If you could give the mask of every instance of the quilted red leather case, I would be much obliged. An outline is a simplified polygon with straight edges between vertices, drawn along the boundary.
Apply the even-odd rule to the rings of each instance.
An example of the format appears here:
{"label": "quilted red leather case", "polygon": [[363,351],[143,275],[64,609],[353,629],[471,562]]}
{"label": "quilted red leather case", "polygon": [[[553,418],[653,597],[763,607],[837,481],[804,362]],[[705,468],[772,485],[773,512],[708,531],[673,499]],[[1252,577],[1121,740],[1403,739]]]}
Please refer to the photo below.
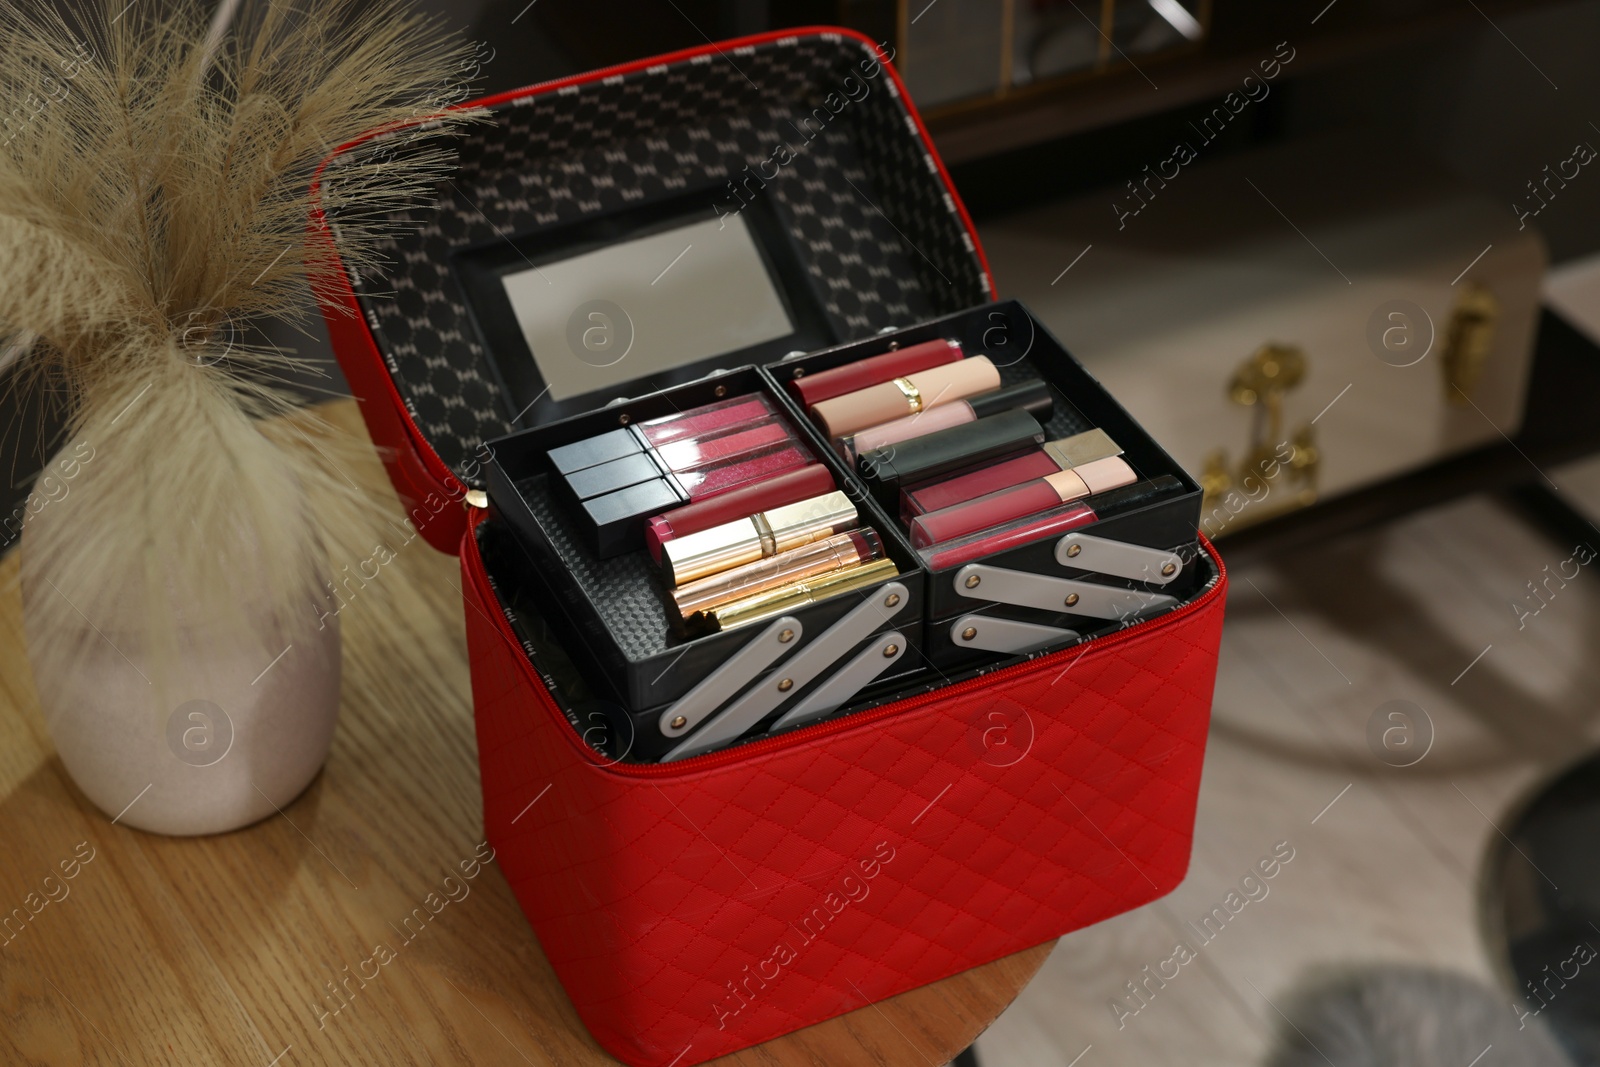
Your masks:
{"label": "quilted red leather case", "polygon": [[[1187,869],[1227,583],[1220,559],[1201,542],[1215,577],[1180,608],[1081,645],[1029,658],[982,676],[759,741],[669,764],[614,763],[584,743],[530,661],[497,593],[477,535],[487,516],[477,503],[471,444],[491,436],[440,413],[437,383],[416,381],[402,346],[379,347],[374,312],[343,279],[322,293],[335,349],[403,501],[430,544],[460,554],[487,835],[545,953],[593,1036],[617,1058],[640,1067],[697,1064],[1032,946],[1153,900],[1177,886]],[[923,246],[981,302],[992,290],[975,235],[892,68],[885,68],[895,89],[887,129],[917,145],[917,155],[897,193],[957,219],[950,253]],[[871,55],[872,43],[847,31],[811,30],[751,38],[508,94],[490,103],[522,102],[637,77],[694,79],[762,49],[836,48]],[[449,383],[471,414],[482,382],[465,375]],[[447,366],[456,337],[421,355],[433,367]],[[859,337],[874,332],[870,309],[852,309]],[[408,272],[437,269],[418,256],[406,258]],[[411,278],[396,283],[403,316]],[[424,324],[420,311],[407,320],[405,335]],[[934,195],[914,188],[932,172]]]}
{"label": "quilted red leather case", "polygon": [[1029,947],[1156,899],[1179,885],[1187,868],[1223,615],[1224,579],[1184,608],[1113,635],[928,694],[744,746],[672,764],[607,764],[579,740],[525,658],[488,586],[476,543],[468,534],[461,552],[487,835],[543,947],[592,1035],[617,1058],[634,1065],[692,1064],[743,1048]]}

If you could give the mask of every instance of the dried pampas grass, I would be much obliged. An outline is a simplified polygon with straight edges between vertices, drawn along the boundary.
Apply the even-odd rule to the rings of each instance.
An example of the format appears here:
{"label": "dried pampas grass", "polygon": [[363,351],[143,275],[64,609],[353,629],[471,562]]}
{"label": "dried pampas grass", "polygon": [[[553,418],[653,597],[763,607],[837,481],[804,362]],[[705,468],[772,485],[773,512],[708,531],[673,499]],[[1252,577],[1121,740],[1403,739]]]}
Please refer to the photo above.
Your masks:
{"label": "dried pampas grass", "polygon": [[322,206],[338,222],[341,256],[358,269],[369,265],[391,213],[431,194],[451,164],[449,135],[476,116],[443,108],[461,98],[470,52],[460,40],[394,2],[243,3],[229,32],[213,33],[205,10],[117,0],[78,24],[37,0],[0,6],[0,221],[0,361],[34,384],[44,382],[66,404],[73,471],[63,494],[31,510],[23,549],[31,644],[71,655],[73,643],[133,634],[151,683],[197,630],[220,642],[259,641],[267,657],[320,620],[332,544],[372,547],[380,515],[340,471],[341,441],[298,406],[283,384],[308,370],[293,354],[248,342],[262,319],[300,319],[312,308],[307,282],[334,268],[331,251],[306,236],[317,165],[337,147],[377,127],[406,127],[405,148],[345,164],[322,191]]}

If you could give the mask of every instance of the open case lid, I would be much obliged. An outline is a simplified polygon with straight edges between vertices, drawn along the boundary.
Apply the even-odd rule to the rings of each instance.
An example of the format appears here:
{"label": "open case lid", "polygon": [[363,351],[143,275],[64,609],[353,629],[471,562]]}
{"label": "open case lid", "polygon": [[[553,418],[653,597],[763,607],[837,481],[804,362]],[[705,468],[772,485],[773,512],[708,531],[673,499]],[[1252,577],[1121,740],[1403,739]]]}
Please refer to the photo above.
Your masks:
{"label": "open case lid", "polygon": [[[715,373],[910,325],[992,300],[992,283],[975,232],[898,77],[874,42],[850,31],[830,28],[782,31],[641,61],[483,99],[491,120],[469,130],[460,146],[460,167],[429,208],[400,216],[379,275],[341,274],[318,291],[337,356],[411,519],[434,547],[455,552],[468,523],[463,504],[482,501],[484,443],[513,431]],[[339,148],[319,179],[336,182],[340,159],[381,148],[390,131]],[[312,228],[337,245],[338,220],[318,214]]]}

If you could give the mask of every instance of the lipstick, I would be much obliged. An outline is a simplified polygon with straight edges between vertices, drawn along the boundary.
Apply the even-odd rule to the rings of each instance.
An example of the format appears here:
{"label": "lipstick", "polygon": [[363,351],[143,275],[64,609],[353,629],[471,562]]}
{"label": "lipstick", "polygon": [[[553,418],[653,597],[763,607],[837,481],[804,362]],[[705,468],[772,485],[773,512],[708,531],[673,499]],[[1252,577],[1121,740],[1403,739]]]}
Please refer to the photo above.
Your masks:
{"label": "lipstick", "polygon": [[944,339],[936,339],[860,360],[843,366],[793,379],[789,385],[804,407],[874,385],[958,361],[964,357],[960,342]]}
{"label": "lipstick", "polygon": [[1122,448],[1103,431],[1097,428],[1066,438],[1047,442],[1041,449],[930,485],[906,491],[902,499],[902,513],[905,518],[942,509],[999,490],[1104,458],[1122,454]]}
{"label": "lipstick", "polygon": [[809,463],[773,476],[756,480],[743,479],[744,484],[709,496],[702,493],[701,499],[647,520],[644,533],[645,547],[655,562],[661,562],[661,545],[667,541],[739,519],[760,512],[831,492],[836,487],[831,472],[820,463]]}
{"label": "lipstick", "polygon": [[1082,498],[1128,485],[1137,480],[1135,471],[1119,456],[1102,459],[978,497],[969,501],[922,515],[911,522],[909,530],[913,547],[924,548],[1047,511]]}
{"label": "lipstick", "polygon": [[818,578],[796,582],[728,603],[696,617],[708,630],[717,631],[768,619],[852,590],[861,589],[899,574],[896,563],[888,559],[877,560],[844,568]]}
{"label": "lipstick", "polygon": [[893,379],[811,405],[810,412],[830,437],[841,437],[899,418],[999,388],[1000,380],[998,371],[987,357],[978,356]]}
{"label": "lipstick", "polygon": [[979,419],[970,423],[883,447],[860,455],[856,464],[862,478],[880,488],[897,484],[913,484],[960,468],[1036,448],[1044,441],[1045,434],[1037,420],[1026,412],[1013,410]]}
{"label": "lipstick", "polygon": [[665,542],[662,546],[661,568],[668,583],[675,588],[695,580],[768,557],[840,533],[857,525],[858,517],[854,505],[844,493],[835,491]]}
{"label": "lipstick", "polygon": [[927,565],[935,571],[962,565],[1040,540],[1081,528],[1135,509],[1182,489],[1182,484],[1174,475],[1161,476],[1068,504],[1010,525],[949,543],[944,543],[920,550]]}
{"label": "lipstick", "polygon": [[1036,380],[927,409],[922,412],[860,431],[850,440],[851,456],[967,423],[1009,410],[1025,410],[1042,424],[1048,421],[1053,411],[1053,397],[1046,382]]}
{"label": "lipstick", "polygon": [[865,529],[849,531],[687,584],[672,592],[671,596],[681,619],[782,586],[812,578],[877,558],[882,554],[881,541],[875,531]]}

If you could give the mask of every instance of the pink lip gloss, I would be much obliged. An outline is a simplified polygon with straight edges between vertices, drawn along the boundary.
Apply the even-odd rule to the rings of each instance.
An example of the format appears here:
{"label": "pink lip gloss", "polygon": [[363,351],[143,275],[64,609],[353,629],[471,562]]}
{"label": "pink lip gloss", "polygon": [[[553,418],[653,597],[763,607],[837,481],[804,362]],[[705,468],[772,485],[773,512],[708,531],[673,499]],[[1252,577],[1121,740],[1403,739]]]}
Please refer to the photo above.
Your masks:
{"label": "pink lip gloss", "polygon": [[719,401],[686,411],[641,423],[638,428],[643,437],[652,445],[658,448],[680,439],[701,437],[776,418],[776,413],[763,396],[756,394]]}
{"label": "pink lip gloss", "polygon": [[1128,485],[1138,479],[1131,467],[1119,457],[1108,457],[1065,471],[1061,471],[959,504],[919,516],[909,524],[912,545],[919,548],[949,541],[1070,503],[1083,497]]}
{"label": "pink lip gloss", "polygon": [[656,454],[669,470],[680,473],[754,453],[762,449],[793,441],[790,432],[782,423],[775,420],[757,424],[716,436],[688,438],[655,447]]}

